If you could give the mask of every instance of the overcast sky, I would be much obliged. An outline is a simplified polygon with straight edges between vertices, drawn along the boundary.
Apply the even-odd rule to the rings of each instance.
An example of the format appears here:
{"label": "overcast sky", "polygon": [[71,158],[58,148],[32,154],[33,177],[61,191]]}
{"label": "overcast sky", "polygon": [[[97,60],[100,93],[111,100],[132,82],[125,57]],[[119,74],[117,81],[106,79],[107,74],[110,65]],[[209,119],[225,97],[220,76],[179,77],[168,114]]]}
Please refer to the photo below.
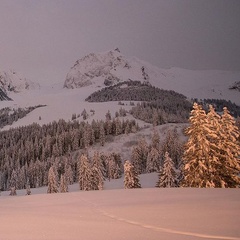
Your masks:
{"label": "overcast sky", "polygon": [[179,67],[190,69],[207,69],[240,70],[240,0],[101,0],[0,0],[0,69],[4,70],[13,69],[34,81],[49,82],[64,81],[67,73],[76,60],[91,52],[98,52],[110,50],[118,47],[125,56],[135,56],[162,68]]}

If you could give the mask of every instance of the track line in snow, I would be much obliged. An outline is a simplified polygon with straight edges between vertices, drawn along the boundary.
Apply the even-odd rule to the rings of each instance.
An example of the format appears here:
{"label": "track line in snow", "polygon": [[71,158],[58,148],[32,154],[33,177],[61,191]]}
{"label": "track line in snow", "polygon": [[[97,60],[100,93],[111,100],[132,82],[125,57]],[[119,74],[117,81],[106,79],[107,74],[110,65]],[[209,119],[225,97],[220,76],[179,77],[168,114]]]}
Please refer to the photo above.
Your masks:
{"label": "track line in snow", "polygon": [[99,212],[105,216],[116,220],[119,221],[134,225],[139,226],[144,228],[153,230],[158,231],[175,234],[189,236],[197,237],[202,238],[213,239],[232,240],[240,240],[240,238],[232,237],[228,236],[224,236],[210,235],[198,233],[182,231],[173,230],[173,229],[164,228],[156,226],[149,225],[123,218],[120,218],[114,215],[110,214],[103,210],[99,209],[98,210]]}
{"label": "track line in snow", "polygon": [[133,225],[141,227],[146,229],[150,229],[156,231],[168,233],[195,237],[206,239],[210,239],[229,240],[240,240],[240,238],[236,237],[225,236],[211,235],[199,233],[183,231],[174,230],[172,229],[155,226],[150,225],[141,223],[139,222],[128,219],[123,218],[109,213],[102,209],[95,203],[82,199],[82,200],[90,205],[98,212],[106,217],[122,222]]}

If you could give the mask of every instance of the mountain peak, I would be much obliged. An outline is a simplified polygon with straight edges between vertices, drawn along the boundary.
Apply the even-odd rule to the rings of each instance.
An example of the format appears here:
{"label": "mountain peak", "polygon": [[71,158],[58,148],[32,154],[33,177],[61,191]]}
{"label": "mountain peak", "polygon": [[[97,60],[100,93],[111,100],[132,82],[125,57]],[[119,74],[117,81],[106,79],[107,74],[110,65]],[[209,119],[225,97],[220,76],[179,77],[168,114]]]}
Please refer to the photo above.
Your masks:
{"label": "mountain peak", "polygon": [[9,92],[13,92],[16,93],[21,92],[25,90],[37,89],[41,86],[40,85],[29,80],[21,76],[13,70],[8,70],[10,71],[0,71],[0,87],[5,93]]}
{"label": "mountain peak", "polygon": [[146,81],[148,77],[146,70],[147,68],[139,60],[129,59],[120,53],[119,47],[115,49],[110,51],[99,53],[91,53],[76,61],[74,65],[70,70],[67,75],[64,85],[64,87],[69,88],[77,88],[86,86],[97,83],[99,85],[103,84],[108,85],[114,84],[120,81],[125,81],[130,79],[135,80]]}

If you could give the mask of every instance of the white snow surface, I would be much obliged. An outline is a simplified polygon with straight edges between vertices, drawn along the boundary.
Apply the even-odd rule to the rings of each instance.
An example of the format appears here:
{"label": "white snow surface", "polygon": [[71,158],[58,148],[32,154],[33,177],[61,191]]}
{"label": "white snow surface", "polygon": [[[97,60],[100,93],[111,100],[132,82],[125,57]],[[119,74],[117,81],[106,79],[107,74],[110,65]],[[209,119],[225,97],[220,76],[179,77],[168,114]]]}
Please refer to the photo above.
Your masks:
{"label": "white snow surface", "polygon": [[141,240],[149,239],[154,240],[162,239],[167,240],[216,239],[228,239],[235,240],[240,239],[239,219],[240,217],[240,191],[236,189],[208,189],[174,188],[154,188],[157,177],[156,173],[140,175],[140,180],[144,188],[140,189],[123,189],[123,178],[109,182],[105,182],[104,190],[100,191],[92,191],[86,192],[78,190],[78,184],[71,185],[69,193],[46,194],[47,188],[32,189],[32,195],[25,196],[25,190],[21,190],[17,191],[18,196],[8,196],[9,192],[3,192],[0,197],[1,214],[0,217],[0,240],[75,240],[79,239],[90,240],[120,240],[124,239]]}

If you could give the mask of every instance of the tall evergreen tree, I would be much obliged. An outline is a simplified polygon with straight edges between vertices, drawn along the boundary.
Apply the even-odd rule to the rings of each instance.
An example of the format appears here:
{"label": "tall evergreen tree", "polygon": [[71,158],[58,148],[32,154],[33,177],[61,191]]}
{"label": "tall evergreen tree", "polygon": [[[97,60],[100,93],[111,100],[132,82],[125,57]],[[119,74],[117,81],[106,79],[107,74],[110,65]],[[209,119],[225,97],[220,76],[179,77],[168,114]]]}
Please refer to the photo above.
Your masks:
{"label": "tall evergreen tree", "polygon": [[50,167],[48,175],[48,188],[47,193],[58,193],[58,189],[55,172],[53,167],[54,166]]}
{"label": "tall evergreen tree", "polygon": [[149,173],[154,172],[158,172],[160,168],[160,155],[159,150],[153,147],[152,147],[148,154],[147,158],[146,171],[147,172]]}
{"label": "tall evergreen tree", "polygon": [[102,163],[99,152],[94,152],[93,160],[92,165],[92,185],[93,190],[101,190],[103,189],[104,181],[103,173],[104,171]]}
{"label": "tall evergreen tree", "polygon": [[132,153],[131,159],[134,166],[138,174],[144,173],[146,172],[146,168],[148,152],[148,146],[144,138],[142,138],[138,143],[138,145],[137,146],[133,148]]}
{"label": "tall evergreen tree", "polygon": [[89,160],[87,156],[88,155],[82,154],[79,161],[78,167],[79,185],[80,190],[82,190],[87,191],[92,190],[92,172],[89,164]]}
{"label": "tall evergreen tree", "polygon": [[68,192],[68,185],[66,179],[65,174],[61,174],[60,181],[60,192],[63,193]]}
{"label": "tall evergreen tree", "polygon": [[124,188],[126,189],[137,188],[141,188],[141,184],[140,184],[138,175],[134,168],[134,167],[127,159],[124,164]]}
{"label": "tall evergreen tree", "polygon": [[218,169],[222,180],[221,185],[221,187],[240,187],[240,175],[239,177],[240,169],[240,144],[238,140],[239,136],[239,131],[236,125],[236,121],[235,120],[230,114],[226,107],[223,110],[223,114],[221,120],[220,143],[219,141],[220,149],[220,155],[219,159],[221,163],[221,167],[222,168]]}
{"label": "tall evergreen tree", "polygon": [[164,163],[159,175],[159,180],[156,185],[156,187],[176,187],[177,185],[177,175],[176,170],[174,166],[174,164],[167,151],[164,156]]}
{"label": "tall evergreen tree", "polygon": [[189,137],[189,138],[185,146],[185,150],[183,158],[184,162],[184,179],[182,185],[188,187],[214,187],[214,174],[211,173],[214,168],[209,160],[210,144],[207,138],[208,132],[210,132],[207,122],[206,112],[202,108],[201,106],[196,103],[194,103],[189,120],[191,125],[186,129],[186,133]]}

